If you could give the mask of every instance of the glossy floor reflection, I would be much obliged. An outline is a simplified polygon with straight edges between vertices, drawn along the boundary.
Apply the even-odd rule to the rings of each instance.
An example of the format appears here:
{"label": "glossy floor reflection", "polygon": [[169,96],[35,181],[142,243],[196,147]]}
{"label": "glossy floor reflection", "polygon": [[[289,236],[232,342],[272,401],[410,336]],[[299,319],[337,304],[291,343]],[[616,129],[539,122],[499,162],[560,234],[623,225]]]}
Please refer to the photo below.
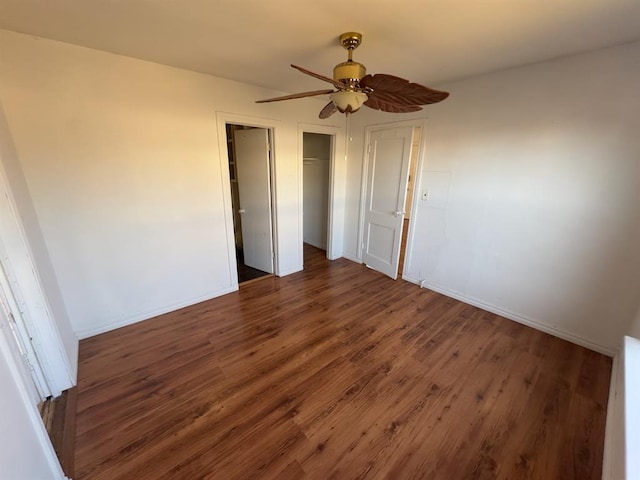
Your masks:
{"label": "glossy floor reflection", "polygon": [[282,278],[270,277],[243,287],[240,291],[82,341],[79,373],[76,464],[77,479],[353,479],[358,478],[383,479],[600,479],[604,431],[611,362],[609,358],[401,280],[395,281],[344,258],[329,262],[322,251],[305,246],[305,270]]}

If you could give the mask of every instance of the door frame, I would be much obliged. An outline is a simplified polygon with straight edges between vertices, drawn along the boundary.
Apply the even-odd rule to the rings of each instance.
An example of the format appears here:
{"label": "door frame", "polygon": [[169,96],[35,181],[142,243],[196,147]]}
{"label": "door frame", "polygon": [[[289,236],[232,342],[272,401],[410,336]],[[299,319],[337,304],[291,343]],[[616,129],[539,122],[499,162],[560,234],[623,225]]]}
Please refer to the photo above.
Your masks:
{"label": "door frame", "polygon": [[272,230],[274,275],[280,276],[278,229],[277,190],[277,175],[276,160],[279,155],[279,151],[277,139],[282,124],[280,120],[216,111],[216,117],[218,136],[219,160],[227,243],[229,278],[229,285],[235,290],[239,289],[237,268],[231,193],[231,186],[227,143],[226,124],[244,125],[269,130],[270,151],[271,155],[270,162],[270,173],[272,213]]}
{"label": "door frame", "polygon": [[[9,343],[15,357],[25,384],[35,404],[45,400],[51,393],[46,376],[42,368],[38,354],[31,340],[31,335],[23,315],[24,308],[21,309],[3,263],[0,259],[0,302],[7,311],[0,306],[0,329],[4,329],[7,333]],[[4,258],[4,247],[0,239],[0,254]],[[11,325],[12,321],[15,326]]]}
{"label": "door frame", "polygon": [[[370,143],[372,133],[379,131],[404,127],[421,128],[421,134],[417,159],[416,172],[412,202],[412,213],[409,222],[403,269],[400,277],[405,278],[405,271],[408,271],[408,267],[411,263],[414,239],[416,212],[415,208],[417,207],[421,189],[422,177],[422,172],[424,161],[426,145],[426,130],[427,118],[423,117],[410,120],[369,125],[365,127],[365,133],[363,147],[363,154],[358,230],[358,246],[357,251],[358,257],[362,264],[362,257],[364,238],[364,229],[367,180],[368,176],[369,162],[369,156],[368,147]],[[404,186],[406,192],[407,185]],[[402,227],[404,229],[404,221]]]}
{"label": "door frame", "polygon": [[0,235],[2,263],[13,295],[17,302],[25,325],[32,339],[32,345],[52,396],[57,397],[65,390],[75,385],[76,379],[66,354],[63,342],[55,322],[55,318],[51,309],[28,241],[4,167],[0,163],[0,195],[7,200],[6,223],[0,221]]}
{"label": "door frame", "polygon": [[56,479],[71,480],[65,476],[39,412],[36,406],[32,401],[31,395],[23,377],[20,366],[12,353],[12,347],[9,343],[13,341],[6,329],[0,328],[0,362],[6,363],[28,416],[29,420],[29,424],[28,428],[34,433],[38,442],[38,446],[32,444],[32,448],[40,448],[43,456],[49,467],[50,471]]}
{"label": "door frame", "polygon": [[299,203],[300,207],[299,216],[299,233],[298,231],[300,250],[300,265],[303,265],[304,219],[304,205],[303,201],[304,187],[304,153],[303,149],[304,133],[311,133],[327,135],[331,137],[331,156],[329,165],[328,206],[327,231],[327,242],[326,257],[330,260],[334,260],[342,256],[340,244],[336,236],[341,235],[341,227],[338,223],[338,219],[343,218],[336,211],[338,208],[336,198],[336,183],[337,169],[336,160],[340,138],[339,136],[344,130],[338,127],[316,124],[300,123],[298,124],[299,190]]}
{"label": "door frame", "polygon": [[[227,124],[227,128],[231,127],[233,156],[238,192],[240,227],[242,238],[242,246],[245,265],[271,275],[275,270],[273,223],[272,173],[271,169],[272,157],[271,146],[272,142],[270,130],[262,128],[253,128],[245,129],[243,125]],[[264,233],[263,227],[268,231],[267,235],[258,240],[248,233],[257,231]],[[266,201],[268,214],[265,215],[263,201]],[[251,179],[252,175],[260,175],[258,179]],[[266,153],[267,165],[262,164]],[[255,193],[261,193],[260,198],[255,197]],[[265,216],[269,226],[264,225]],[[243,127],[236,130],[232,127]],[[266,183],[266,193],[264,190]],[[237,223],[234,228],[238,228]]]}

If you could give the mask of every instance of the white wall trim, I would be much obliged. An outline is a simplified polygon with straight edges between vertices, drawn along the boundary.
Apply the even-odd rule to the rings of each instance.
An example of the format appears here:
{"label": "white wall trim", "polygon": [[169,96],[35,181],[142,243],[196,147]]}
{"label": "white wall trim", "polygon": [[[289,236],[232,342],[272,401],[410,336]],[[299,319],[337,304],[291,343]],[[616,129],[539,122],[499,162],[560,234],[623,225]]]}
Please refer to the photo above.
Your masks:
{"label": "white wall trim", "polygon": [[416,223],[418,202],[420,201],[422,186],[422,173],[425,163],[427,142],[426,144],[426,138],[427,118],[417,119],[413,122],[414,133],[416,128],[420,128],[420,141],[418,147],[418,152],[416,160],[414,183],[411,208],[412,213],[409,219],[407,237],[407,241],[405,247],[403,268],[401,274],[404,279],[404,271],[408,272],[413,258],[413,248],[415,237]]}
{"label": "white wall trim", "polygon": [[497,306],[486,303],[478,299],[464,295],[424,280],[419,284],[424,288],[426,288],[477,307],[516,322],[523,324],[565,340],[611,357],[615,356],[616,350],[610,347],[596,343],[560,328],[550,326],[541,322],[509,311]]}
{"label": "white wall trim", "polygon": [[[418,167],[414,190],[414,201],[421,185],[421,170],[423,163],[424,152],[426,148],[425,136],[426,124],[427,117],[409,120],[370,125],[365,126],[363,149],[361,180],[361,188],[359,202],[358,238],[357,255],[362,257],[362,253],[364,237],[364,206],[366,194],[368,170],[368,158],[369,154],[368,149],[371,139],[371,135],[375,132],[395,128],[410,127],[414,128],[421,127],[421,135],[418,159]],[[411,252],[413,244],[414,227],[416,215],[411,215],[409,222],[409,229],[405,251],[405,262],[403,269],[408,265],[411,258]]]}
{"label": "white wall trim", "polygon": [[345,220],[337,214],[338,207],[336,197],[338,178],[341,174],[336,164],[339,153],[338,147],[340,134],[344,133],[344,129],[336,126],[330,126],[317,124],[299,123],[298,128],[299,142],[298,146],[299,168],[299,203],[300,207],[299,233],[300,255],[302,256],[302,247],[304,232],[304,227],[303,220],[304,216],[303,199],[304,190],[303,151],[303,145],[304,133],[312,133],[323,134],[331,136],[331,155],[329,169],[329,198],[327,240],[326,250],[328,258],[332,260],[341,257],[337,247],[343,243],[336,238],[340,233],[339,224]]}
{"label": "white wall trim", "polygon": [[288,275],[302,271],[303,271],[304,268],[303,265],[301,265],[290,269],[281,271],[279,275],[277,276],[282,277],[283,277]]}
{"label": "white wall trim", "polygon": [[4,331],[0,328],[0,356],[5,359],[9,367],[10,372],[18,388],[18,392],[27,412],[28,417],[49,468],[54,479],[67,480],[50,440],[50,439],[36,406],[31,401],[27,388],[11,353],[8,343],[9,339],[6,338]]}
{"label": "white wall trim", "polygon": [[14,295],[20,306],[24,309],[21,313],[33,339],[32,343],[47,381],[52,396],[58,396],[65,390],[75,385],[76,381],[45,292],[34,259],[6,174],[4,168],[0,163],[0,196],[5,197],[8,217],[3,223],[6,228],[0,231],[0,236],[14,239],[10,244],[4,243],[4,253],[3,264]]}
{"label": "white wall trim", "polygon": [[220,168],[221,176],[220,180],[223,194],[228,263],[230,284],[237,289],[238,283],[233,217],[231,197],[231,184],[229,170],[226,130],[226,124],[244,125],[268,129],[270,133],[269,137],[271,144],[270,149],[273,154],[270,167],[271,185],[271,193],[275,207],[272,212],[272,222],[274,249],[274,274],[280,276],[280,264],[278,226],[277,177],[276,163],[280,155],[277,140],[277,128],[281,127],[282,122],[274,119],[217,111],[216,114]]}
{"label": "white wall trim", "polygon": [[619,386],[619,390],[624,391],[623,411],[624,445],[624,472],[626,480],[636,480],[640,478],[640,457],[638,453],[640,449],[640,412],[637,407],[640,403],[640,339],[626,335],[623,340],[623,386]]}
{"label": "white wall trim", "polygon": [[343,254],[343,258],[359,264],[362,264],[362,259],[352,254],[344,252]]}
{"label": "white wall trim", "polygon": [[[328,249],[327,245],[322,245],[318,242],[308,240],[304,243],[306,243],[319,249],[322,250],[328,251]],[[329,256],[327,253],[327,258],[329,258]]]}
{"label": "white wall trim", "polygon": [[401,279],[417,285],[419,286],[423,286],[422,285],[421,281],[417,278],[413,277],[409,275],[402,274]]}
{"label": "white wall trim", "polygon": [[[483,302],[474,298],[463,295],[408,275],[403,274],[401,279],[463,302],[477,307],[518,323],[526,325],[538,330],[568,341],[608,356],[613,357],[612,375],[615,373],[619,355],[618,350],[592,342],[584,338],[561,329],[551,327],[540,322],[514,313],[496,306]],[[360,263],[362,262],[354,258],[349,258],[346,254],[345,258]]]}
{"label": "white wall trim", "polygon": [[623,362],[621,358],[621,352],[619,351],[614,355],[612,364],[610,385],[607,408],[604,445],[602,476],[602,480],[619,480],[614,477],[615,473],[614,462],[616,447],[621,448],[616,444],[615,437],[616,433],[614,430],[616,417],[625,415],[619,410],[624,407],[622,398],[618,397],[618,390],[619,386],[618,382],[619,376],[622,380],[622,372],[618,371],[623,367]]}
{"label": "white wall trim", "polygon": [[155,309],[149,310],[131,315],[123,319],[111,321],[97,328],[82,329],[76,333],[80,339],[84,339],[110,331],[150,319],[168,313],[206,301],[238,290],[238,286],[237,285],[228,286],[202,296],[195,297],[186,301],[173,304]]}

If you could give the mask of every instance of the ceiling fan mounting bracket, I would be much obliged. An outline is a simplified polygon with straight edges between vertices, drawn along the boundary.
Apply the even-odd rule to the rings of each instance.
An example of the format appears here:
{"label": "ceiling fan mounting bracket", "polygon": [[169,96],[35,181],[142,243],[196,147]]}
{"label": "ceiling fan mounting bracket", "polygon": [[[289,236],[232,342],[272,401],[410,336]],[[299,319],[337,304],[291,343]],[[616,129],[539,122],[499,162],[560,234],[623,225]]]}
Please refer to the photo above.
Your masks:
{"label": "ceiling fan mounting bracket", "polygon": [[345,32],[340,37],[340,43],[346,50],[351,51],[357,48],[361,44],[362,38],[362,34],[355,32]]}

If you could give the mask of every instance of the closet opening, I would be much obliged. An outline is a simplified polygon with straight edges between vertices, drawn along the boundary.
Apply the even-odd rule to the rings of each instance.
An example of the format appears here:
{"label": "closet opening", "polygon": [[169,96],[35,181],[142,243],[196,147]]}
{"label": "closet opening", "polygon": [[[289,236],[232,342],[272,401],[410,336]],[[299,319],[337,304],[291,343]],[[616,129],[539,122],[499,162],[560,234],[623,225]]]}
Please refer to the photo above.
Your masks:
{"label": "closet opening", "polygon": [[320,133],[303,132],[303,218],[304,268],[308,267],[313,258],[327,258],[330,230],[330,194],[331,170],[334,136]]}
{"label": "closet opening", "polygon": [[273,188],[273,174],[272,133],[271,129],[226,123],[226,133],[231,191],[231,202],[232,206],[238,280],[240,285],[274,274],[274,242],[273,213],[274,209]]}

